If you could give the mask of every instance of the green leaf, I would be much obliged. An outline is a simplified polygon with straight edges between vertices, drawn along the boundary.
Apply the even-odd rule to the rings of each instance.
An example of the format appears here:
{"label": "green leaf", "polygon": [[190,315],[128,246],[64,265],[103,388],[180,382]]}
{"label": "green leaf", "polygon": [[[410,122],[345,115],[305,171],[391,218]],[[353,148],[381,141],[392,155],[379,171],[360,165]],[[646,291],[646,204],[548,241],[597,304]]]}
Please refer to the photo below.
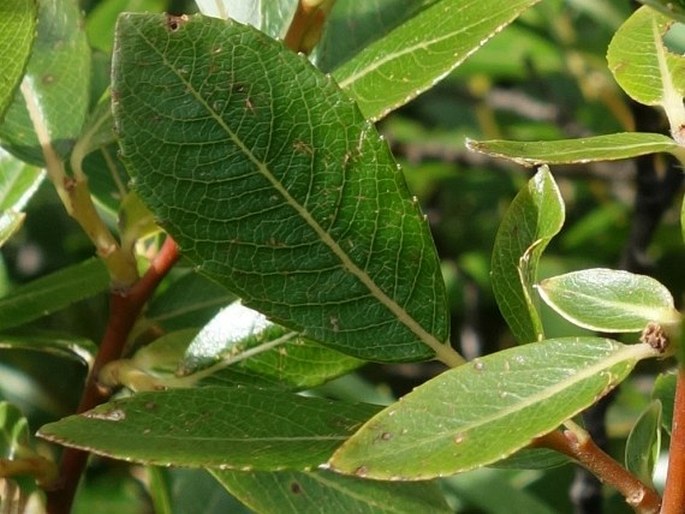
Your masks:
{"label": "green leaf", "polygon": [[508,159],[525,166],[530,166],[544,164],[566,164],[625,159],[654,153],[667,152],[677,155],[681,154],[682,149],[674,140],[661,134],[645,133],[618,133],[614,134],[574,139],[551,141],[520,142],[500,140],[480,141],[467,140],[467,147],[471,150],[489,155]]}
{"label": "green leaf", "polygon": [[675,400],[676,374],[672,373],[661,373],[656,378],[652,394],[652,398],[660,401],[662,407],[661,426],[670,436],[671,434],[673,419],[673,408]]}
{"label": "green leaf", "polygon": [[0,459],[18,459],[27,456],[33,456],[35,453],[31,445],[30,435],[28,422],[22,413],[18,408],[6,401],[0,402]]}
{"label": "green leaf", "polygon": [[637,332],[643,330],[649,322],[655,322],[661,325],[671,325],[679,323],[681,318],[680,314],[674,307],[673,299],[669,291],[658,281],[650,277],[617,270],[598,268],[569,273],[544,280],[536,287],[545,303],[566,319],[583,328],[603,332]]}
{"label": "green leaf", "polygon": [[169,331],[194,327],[201,327],[211,320],[222,308],[235,300],[235,296],[217,283],[197,273],[191,272],[182,276],[173,282],[158,296],[153,299],[146,313],[148,320],[152,323],[159,324],[164,330]]}
{"label": "green leaf", "polygon": [[256,512],[263,514],[317,514],[322,512],[322,506],[327,505],[331,512],[362,514],[380,514],[451,513],[452,511],[446,503],[437,482],[415,483],[409,484],[405,483],[372,481],[339,475],[325,471],[303,472],[293,471],[261,472],[220,471],[213,470],[212,473],[231,493]]}
{"label": "green leaf", "polygon": [[441,0],[435,2],[382,38],[367,46],[355,56],[333,72],[333,76],[339,84],[357,103],[365,117],[370,120],[377,120],[431,87],[523,12],[539,0],[512,0],[505,3],[495,0]]}
{"label": "green leaf", "polygon": [[29,58],[35,35],[37,12],[36,2],[32,0],[5,0],[3,14],[0,18],[0,52],[3,64],[3,71],[0,75],[0,120],[2,120],[5,111],[9,105],[23,76],[26,64]]}
{"label": "green leaf", "polygon": [[191,17],[186,20],[153,15],[125,15],[120,18],[113,82],[114,112],[122,149],[137,191],[197,268],[243,298],[245,305],[265,313],[273,321],[338,350],[363,359],[383,361],[408,361],[431,358],[439,351],[441,359],[459,364],[461,360],[447,344],[449,315],[437,256],[427,225],[416,200],[412,199],[386,144],[335,84],[302,58],[250,27],[211,18]]}
{"label": "green leaf", "polygon": [[624,379],[638,360],[658,355],[649,345],[625,345],[606,339],[588,337],[554,339],[513,348],[492,354],[446,372],[418,387],[412,392],[371,419],[338,449],[329,462],[331,468],[342,473],[377,479],[418,480],[462,472],[498,461],[529,444],[534,438],[550,432],[562,423],[590,405]]}
{"label": "green leaf", "polygon": [[646,105],[658,105],[664,108],[669,118],[672,134],[677,141],[685,140],[680,132],[685,120],[685,108],[681,99],[685,91],[685,58],[668,51],[665,46],[662,38],[674,20],[648,7],[640,7],[616,32],[609,46],[607,54],[608,65],[616,80],[625,92],[635,100]]}
{"label": "green leaf", "polygon": [[123,12],[163,12],[168,4],[166,0],[109,0],[102,2],[97,2],[87,16],[85,28],[89,43],[94,48],[102,51],[108,54],[112,51],[114,36],[114,32],[117,16]]}
{"label": "green leaf", "polygon": [[78,264],[65,268],[15,289],[7,295],[0,299],[0,330],[21,325],[61,309],[75,302],[89,297],[106,290],[109,285],[109,276],[101,259],[93,258]]}
{"label": "green leaf", "polygon": [[6,211],[10,210],[16,212],[23,210],[30,199],[35,193],[45,177],[45,172],[39,168],[26,164],[0,149],[0,210]]}
{"label": "green leaf", "polygon": [[20,90],[7,110],[4,121],[0,126],[0,141],[5,148],[23,160],[40,166],[44,164],[43,152],[36,132],[43,133],[44,143],[52,145],[59,155],[65,156],[78,136],[87,112],[89,101],[90,52],[83,27],[80,8],[76,0],[39,0],[37,34]]}
{"label": "green leaf", "polygon": [[660,452],[661,442],[661,422],[662,406],[660,400],[653,400],[638,418],[630,433],[626,442],[625,455],[625,467],[645,484],[652,485],[653,472]]}
{"label": "green leaf", "polygon": [[7,211],[0,213],[0,247],[4,245],[4,243],[16,233],[22,225],[25,218],[25,214],[12,211]]}
{"label": "green leaf", "polygon": [[506,469],[545,469],[557,467],[572,462],[568,457],[555,451],[544,448],[524,448],[503,460],[495,462],[491,466],[495,468]]}
{"label": "green leaf", "polygon": [[52,334],[48,332],[32,335],[0,336],[0,348],[4,349],[25,350],[39,351],[73,359],[77,359],[89,368],[91,367],[98,349],[94,342],[84,338],[72,337],[68,337],[61,334]]}
{"label": "green leaf", "polygon": [[318,67],[324,71],[330,71],[352,58],[356,54],[375,41],[381,38],[438,0],[367,0],[363,2],[356,0],[336,0],[333,8],[326,23],[325,29],[318,47],[316,63]]}
{"label": "green leaf", "polygon": [[129,398],[109,402],[81,415],[72,416],[44,426],[39,431],[39,436],[57,443],[112,457],[150,464],[237,469],[276,470],[286,468],[303,469],[318,465],[325,461],[336,447],[360,426],[362,422],[378,411],[378,407],[364,404],[351,404],[307,397],[266,389],[208,387],[199,389],[182,389],[150,393],[141,393]]}
{"label": "green leaf", "polygon": [[517,195],[510,205],[498,230],[492,255],[491,274],[493,289],[499,308],[517,340],[522,344],[543,339],[543,331],[541,319],[534,302],[532,288],[537,279],[537,267],[542,253],[553,236],[557,234],[563,225],[565,214],[564,204],[556,184],[548,168],[542,166],[537,173]]}
{"label": "green leaf", "polygon": [[210,367],[221,368],[237,365],[246,371],[297,387],[313,387],[359,367],[364,362],[324,347],[297,334],[272,323],[261,314],[236,302],[223,310],[199,332],[189,345],[177,371],[177,375],[188,375]]}

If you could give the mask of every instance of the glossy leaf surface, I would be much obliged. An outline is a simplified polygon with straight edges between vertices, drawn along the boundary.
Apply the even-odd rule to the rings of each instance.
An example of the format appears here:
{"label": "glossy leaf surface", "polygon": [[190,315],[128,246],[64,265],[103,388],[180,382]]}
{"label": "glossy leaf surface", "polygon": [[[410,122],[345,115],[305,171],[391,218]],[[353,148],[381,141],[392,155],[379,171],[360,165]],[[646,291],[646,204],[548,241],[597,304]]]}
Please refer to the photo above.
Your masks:
{"label": "glossy leaf surface", "polygon": [[523,11],[535,4],[539,0],[514,0],[504,3],[494,0],[441,0],[433,3],[399,26],[384,37],[367,46],[351,59],[336,69],[332,74],[340,85],[356,102],[367,119],[376,120],[402,105],[432,86],[482,46],[493,36],[516,18]]}
{"label": "glossy leaf surface", "polygon": [[453,512],[447,505],[437,483],[415,483],[411,484],[392,482],[371,481],[339,475],[324,471],[302,472],[295,471],[259,472],[222,471],[216,470],[211,473],[234,495],[256,512],[263,514],[315,514],[323,511],[362,514],[414,514],[418,512],[445,513]]}
{"label": "glossy leaf surface", "polygon": [[76,337],[67,337],[62,334],[52,334],[48,332],[42,332],[38,335],[30,335],[0,336],[0,348],[5,349],[13,349],[38,351],[78,360],[89,368],[92,364],[98,348],[93,342],[87,339]]}
{"label": "glossy leaf surface", "polygon": [[103,262],[99,259],[94,258],[63,269],[19,287],[0,299],[0,330],[20,325],[59,310],[79,300],[89,297],[106,290],[109,285],[109,277]]}
{"label": "glossy leaf surface", "polygon": [[276,470],[286,468],[303,469],[316,466],[326,460],[335,448],[351,434],[369,417],[379,411],[377,407],[364,404],[350,404],[315,398],[307,398],[275,390],[215,387],[196,389],[182,389],[151,393],[141,393],[126,399],[111,401],[81,415],[71,416],[42,427],[39,432],[40,437],[65,445],[89,450],[98,454],[150,464],[237,469]]}
{"label": "glossy leaf surface", "polygon": [[547,304],[563,317],[581,327],[602,332],[635,332],[643,330],[650,321],[664,325],[679,323],[680,313],[675,309],[672,295],[661,283],[650,277],[617,270],[598,268],[573,272],[543,280],[537,287],[540,295]]}
{"label": "glossy leaf surface", "polygon": [[22,78],[30,53],[35,33],[37,10],[35,0],[6,0],[0,19],[0,55],[2,56],[3,70],[0,76],[0,121],[2,120],[5,110],[9,105]]}
{"label": "glossy leaf surface", "polygon": [[467,145],[469,149],[492,156],[505,158],[526,166],[545,164],[565,164],[626,159],[654,153],[667,152],[678,154],[681,148],[674,140],[664,135],[651,133],[618,133],[608,135],[564,140],[548,141],[521,142],[500,140],[480,141],[468,140]]}
{"label": "glossy leaf surface", "polygon": [[542,323],[534,302],[532,287],[536,280],[538,262],[543,251],[553,236],[559,232],[564,221],[565,213],[564,205],[557,186],[549,170],[543,166],[512,201],[498,230],[492,256],[491,273],[493,289],[499,308],[517,340],[522,344],[542,339],[543,334]]}
{"label": "glossy leaf surface", "polygon": [[76,0],[50,0],[39,2],[37,34],[21,87],[6,112],[4,120],[0,127],[0,141],[5,148],[24,160],[33,164],[42,165],[44,156],[35,131],[41,131],[60,156],[66,155],[79,134],[87,111],[89,100],[90,51],[83,28],[80,8]]}
{"label": "glossy leaf surface", "polygon": [[486,465],[504,458],[530,443],[535,437],[545,434],[593,403],[627,376],[638,360],[657,354],[648,344],[627,346],[607,339],[595,338],[562,338],[528,344],[492,354],[446,372],[420,386],[370,420],[337,451],[329,462],[331,468],[340,472],[378,479],[417,480],[453,474]]}
{"label": "glossy leaf surface", "polygon": [[192,17],[185,20],[154,15],[125,15],[120,18],[113,83],[115,118],[123,152],[141,197],[180,245],[185,255],[205,273],[242,297],[245,304],[266,314],[271,320],[355,357],[384,361],[403,361],[429,358],[446,347],[448,320],[444,288],[435,249],[417,202],[412,199],[385,143],[335,84],[304,60],[252,28],[212,18]]}

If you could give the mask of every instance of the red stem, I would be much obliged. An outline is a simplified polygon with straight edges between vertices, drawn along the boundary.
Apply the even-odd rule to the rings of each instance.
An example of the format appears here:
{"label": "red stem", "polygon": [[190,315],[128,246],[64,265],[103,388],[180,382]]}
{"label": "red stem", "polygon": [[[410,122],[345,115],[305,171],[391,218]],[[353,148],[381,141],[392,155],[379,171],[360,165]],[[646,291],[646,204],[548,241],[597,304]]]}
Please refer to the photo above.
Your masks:
{"label": "red stem", "polygon": [[[127,291],[113,291],[110,295],[109,318],[93,367],[86,381],[85,388],[76,413],[84,412],[107,400],[109,393],[98,386],[97,378],[101,369],[108,363],[121,357],[122,351],[131,330],[144,306],[159,284],[179,258],[179,248],[173,240],[169,236],[151,263],[145,275]],[[47,493],[47,514],[69,514],[80,478],[86,465],[89,454],[88,452],[66,447],[63,452],[60,467],[60,487]]]}
{"label": "red stem", "polygon": [[626,501],[638,514],[655,514],[659,512],[661,498],[653,488],[647,486],[596,445],[590,437],[580,442],[571,431],[556,431],[537,439],[533,445],[552,449],[569,456],[591,472],[601,481],[615,488],[625,497]]}
{"label": "red stem", "polygon": [[679,367],[676,386],[670,446],[668,467],[661,514],[681,514],[685,509],[685,368]]}

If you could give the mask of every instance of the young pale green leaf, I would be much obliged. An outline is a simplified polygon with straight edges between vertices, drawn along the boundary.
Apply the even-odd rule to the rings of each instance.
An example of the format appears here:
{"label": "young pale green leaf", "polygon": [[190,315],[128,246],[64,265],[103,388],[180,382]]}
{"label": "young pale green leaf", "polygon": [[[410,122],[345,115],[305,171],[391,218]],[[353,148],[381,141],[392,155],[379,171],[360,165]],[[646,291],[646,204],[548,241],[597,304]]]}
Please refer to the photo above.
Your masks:
{"label": "young pale green leaf", "polygon": [[35,35],[37,12],[36,0],[5,0],[2,16],[0,16],[0,55],[2,56],[3,70],[0,76],[0,120],[2,120],[5,111],[9,105],[23,76],[26,64],[29,58]]}
{"label": "young pale green leaf", "polygon": [[654,153],[667,152],[677,155],[682,155],[682,148],[672,139],[664,135],[652,133],[618,133],[584,138],[550,141],[521,142],[500,140],[480,141],[467,140],[467,147],[471,150],[492,156],[508,159],[525,166],[531,166],[543,164],[567,164],[626,159]]}
{"label": "young pale green leaf", "polygon": [[134,12],[138,11],[153,12],[164,12],[168,5],[166,0],[107,0],[109,1],[95,3],[89,11],[85,24],[85,28],[88,40],[92,48],[97,49],[107,54],[111,53],[113,45],[115,24],[118,16],[121,12]]}
{"label": "young pale green leaf", "polygon": [[645,484],[651,484],[655,465],[660,452],[661,440],[662,403],[658,400],[653,400],[642,413],[633,427],[626,442],[625,455],[625,467]]}
{"label": "young pale green leaf", "polygon": [[17,459],[26,456],[33,456],[34,452],[31,446],[30,435],[28,421],[17,407],[3,400],[0,404],[0,459]]}
{"label": "young pale green leaf", "polygon": [[616,32],[609,46],[607,54],[608,65],[616,80],[625,92],[635,100],[646,105],[659,105],[664,108],[671,124],[672,135],[679,142],[685,139],[680,133],[685,120],[685,109],[681,98],[685,92],[685,58],[668,51],[664,44],[662,37],[670,27],[674,20],[648,7],[640,7]]}
{"label": "young pale green leaf", "polygon": [[554,339],[516,347],[484,357],[444,373],[424,384],[371,419],[338,449],[329,462],[331,468],[342,473],[377,479],[418,480],[448,475],[483,466],[502,459],[529,444],[534,438],[550,432],[562,423],[590,405],[624,379],[638,360],[658,355],[657,351],[645,344],[627,346],[608,339],[586,337]]}
{"label": "young pale green leaf", "polygon": [[673,419],[673,409],[675,398],[676,378],[676,374],[672,373],[663,373],[657,376],[652,393],[652,398],[660,401],[662,407],[661,426],[670,436],[671,434]]}
{"label": "young pale green leaf", "polygon": [[325,30],[318,47],[316,63],[319,68],[326,72],[331,71],[350,59],[364,48],[373,42],[383,37],[427,7],[440,0],[413,0],[409,3],[405,0],[367,0],[363,2],[356,0],[336,0],[334,7],[326,23]]}
{"label": "young pale green leaf", "polygon": [[643,330],[649,322],[655,322],[661,325],[672,325],[680,322],[681,315],[674,307],[673,299],[669,291],[658,281],[650,277],[617,270],[597,268],[568,273],[544,280],[536,287],[545,303],[566,319],[580,327],[602,332],[637,332]]}
{"label": "young pale green leaf", "polygon": [[482,46],[492,37],[539,0],[514,0],[504,3],[494,0],[439,0],[422,10],[382,38],[367,46],[356,55],[333,72],[333,76],[340,85],[357,103],[368,120],[378,120],[391,111],[404,104],[432,86]]}
{"label": "young pale green leaf", "polygon": [[493,289],[499,308],[517,340],[522,344],[543,339],[542,323],[534,301],[532,287],[536,281],[538,263],[542,253],[553,236],[557,234],[563,225],[565,214],[564,204],[554,179],[546,167],[542,167],[514,199],[508,209],[497,232],[492,256],[491,273]]}
{"label": "young pale green leaf", "polygon": [[251,472],[210,470],[217,480],[232,494],[256,512],[263,514],[317,514],[322,512],[322,506],[326,505],[331,512],[362,514],[382,514],[449,513],[454,512],[448,506],[437,482],[413,483],[409,484],[405,483],[372,481],[335,474],[327,471],[300,472],[296,471],[262,472]]}
{"label": "young pale green leaf", "polygon": [[75,302],[89,297],[106,290],[109,285],[109,276],[103,262],[99,259],[93,258],[61,270],[17,288],[4,297],[0,299],[0,331],[11,327],[18,326],[61,309]]}
{"label": "young pale green leaf", "polygon": [[270,389],[209,387],[198,389],[178,389],[161,392],[141,393],[129,398],[112,401],[80,415],[71,416],[44,426],[39,431],[39,436],[57,443],[112,457],[150,464],[233,469],[277,470],[287,468],[303,470],[323,463],[338,445],[348,437],[367,419],[378,411],[378,407],[365,404],[352,404],[299,396]]}
{"label": "young pale green leaf", "polygon": [[86,115],[89,102],[89,83],[91,59],[90,51],[83,27],[80,6],[76,0],[39,1],[37,34],[21,87],[6,112],[3,122],[0,126],[0,144],[14,154],[32,164],[44,165],[43,153],[37,133],[42,133],[41,140],[52,145],[61,156],[66,155],[79,134]]}
{"label": "young pale green leaf", "polygon": [[98,349],[96,345],[90,340],[84,338],[74,337],[67,337],[62,334],[54,334],[47,332],[42,332],[36,335],[0,336],[0,348],[5,349],[14,349],[38,351],[78,360],[90,369]]}
{"label": "young pale green leaf", "polygon": [[438,357],[455,365],[463,360],[447,346],[449,314],[439,264],[427,223],[409,192],[385,142],[334,82],[277,42],[246,25],[204,17],[177,18],[154,15],[124,15],[120,18],[113,76],[114,113],[123,153],[139,194],[193,263],[203,272],[243,298],[244,304],[264,313],[275,322],[340,351],[368,360],[405,361]]}

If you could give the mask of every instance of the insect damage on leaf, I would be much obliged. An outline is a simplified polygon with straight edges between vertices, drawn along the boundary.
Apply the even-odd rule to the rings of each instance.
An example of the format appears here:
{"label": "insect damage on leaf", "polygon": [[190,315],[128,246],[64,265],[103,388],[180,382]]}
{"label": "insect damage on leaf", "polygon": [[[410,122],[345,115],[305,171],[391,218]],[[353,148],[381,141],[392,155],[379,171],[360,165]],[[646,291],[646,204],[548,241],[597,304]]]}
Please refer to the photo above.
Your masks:
{"label": "insect damage on leaf", "polygon": [[170,15],[166,15],[166,26],[169,31],[174,32],[176,31],[186,23],[190,20],[186,14],[180,16]]}

